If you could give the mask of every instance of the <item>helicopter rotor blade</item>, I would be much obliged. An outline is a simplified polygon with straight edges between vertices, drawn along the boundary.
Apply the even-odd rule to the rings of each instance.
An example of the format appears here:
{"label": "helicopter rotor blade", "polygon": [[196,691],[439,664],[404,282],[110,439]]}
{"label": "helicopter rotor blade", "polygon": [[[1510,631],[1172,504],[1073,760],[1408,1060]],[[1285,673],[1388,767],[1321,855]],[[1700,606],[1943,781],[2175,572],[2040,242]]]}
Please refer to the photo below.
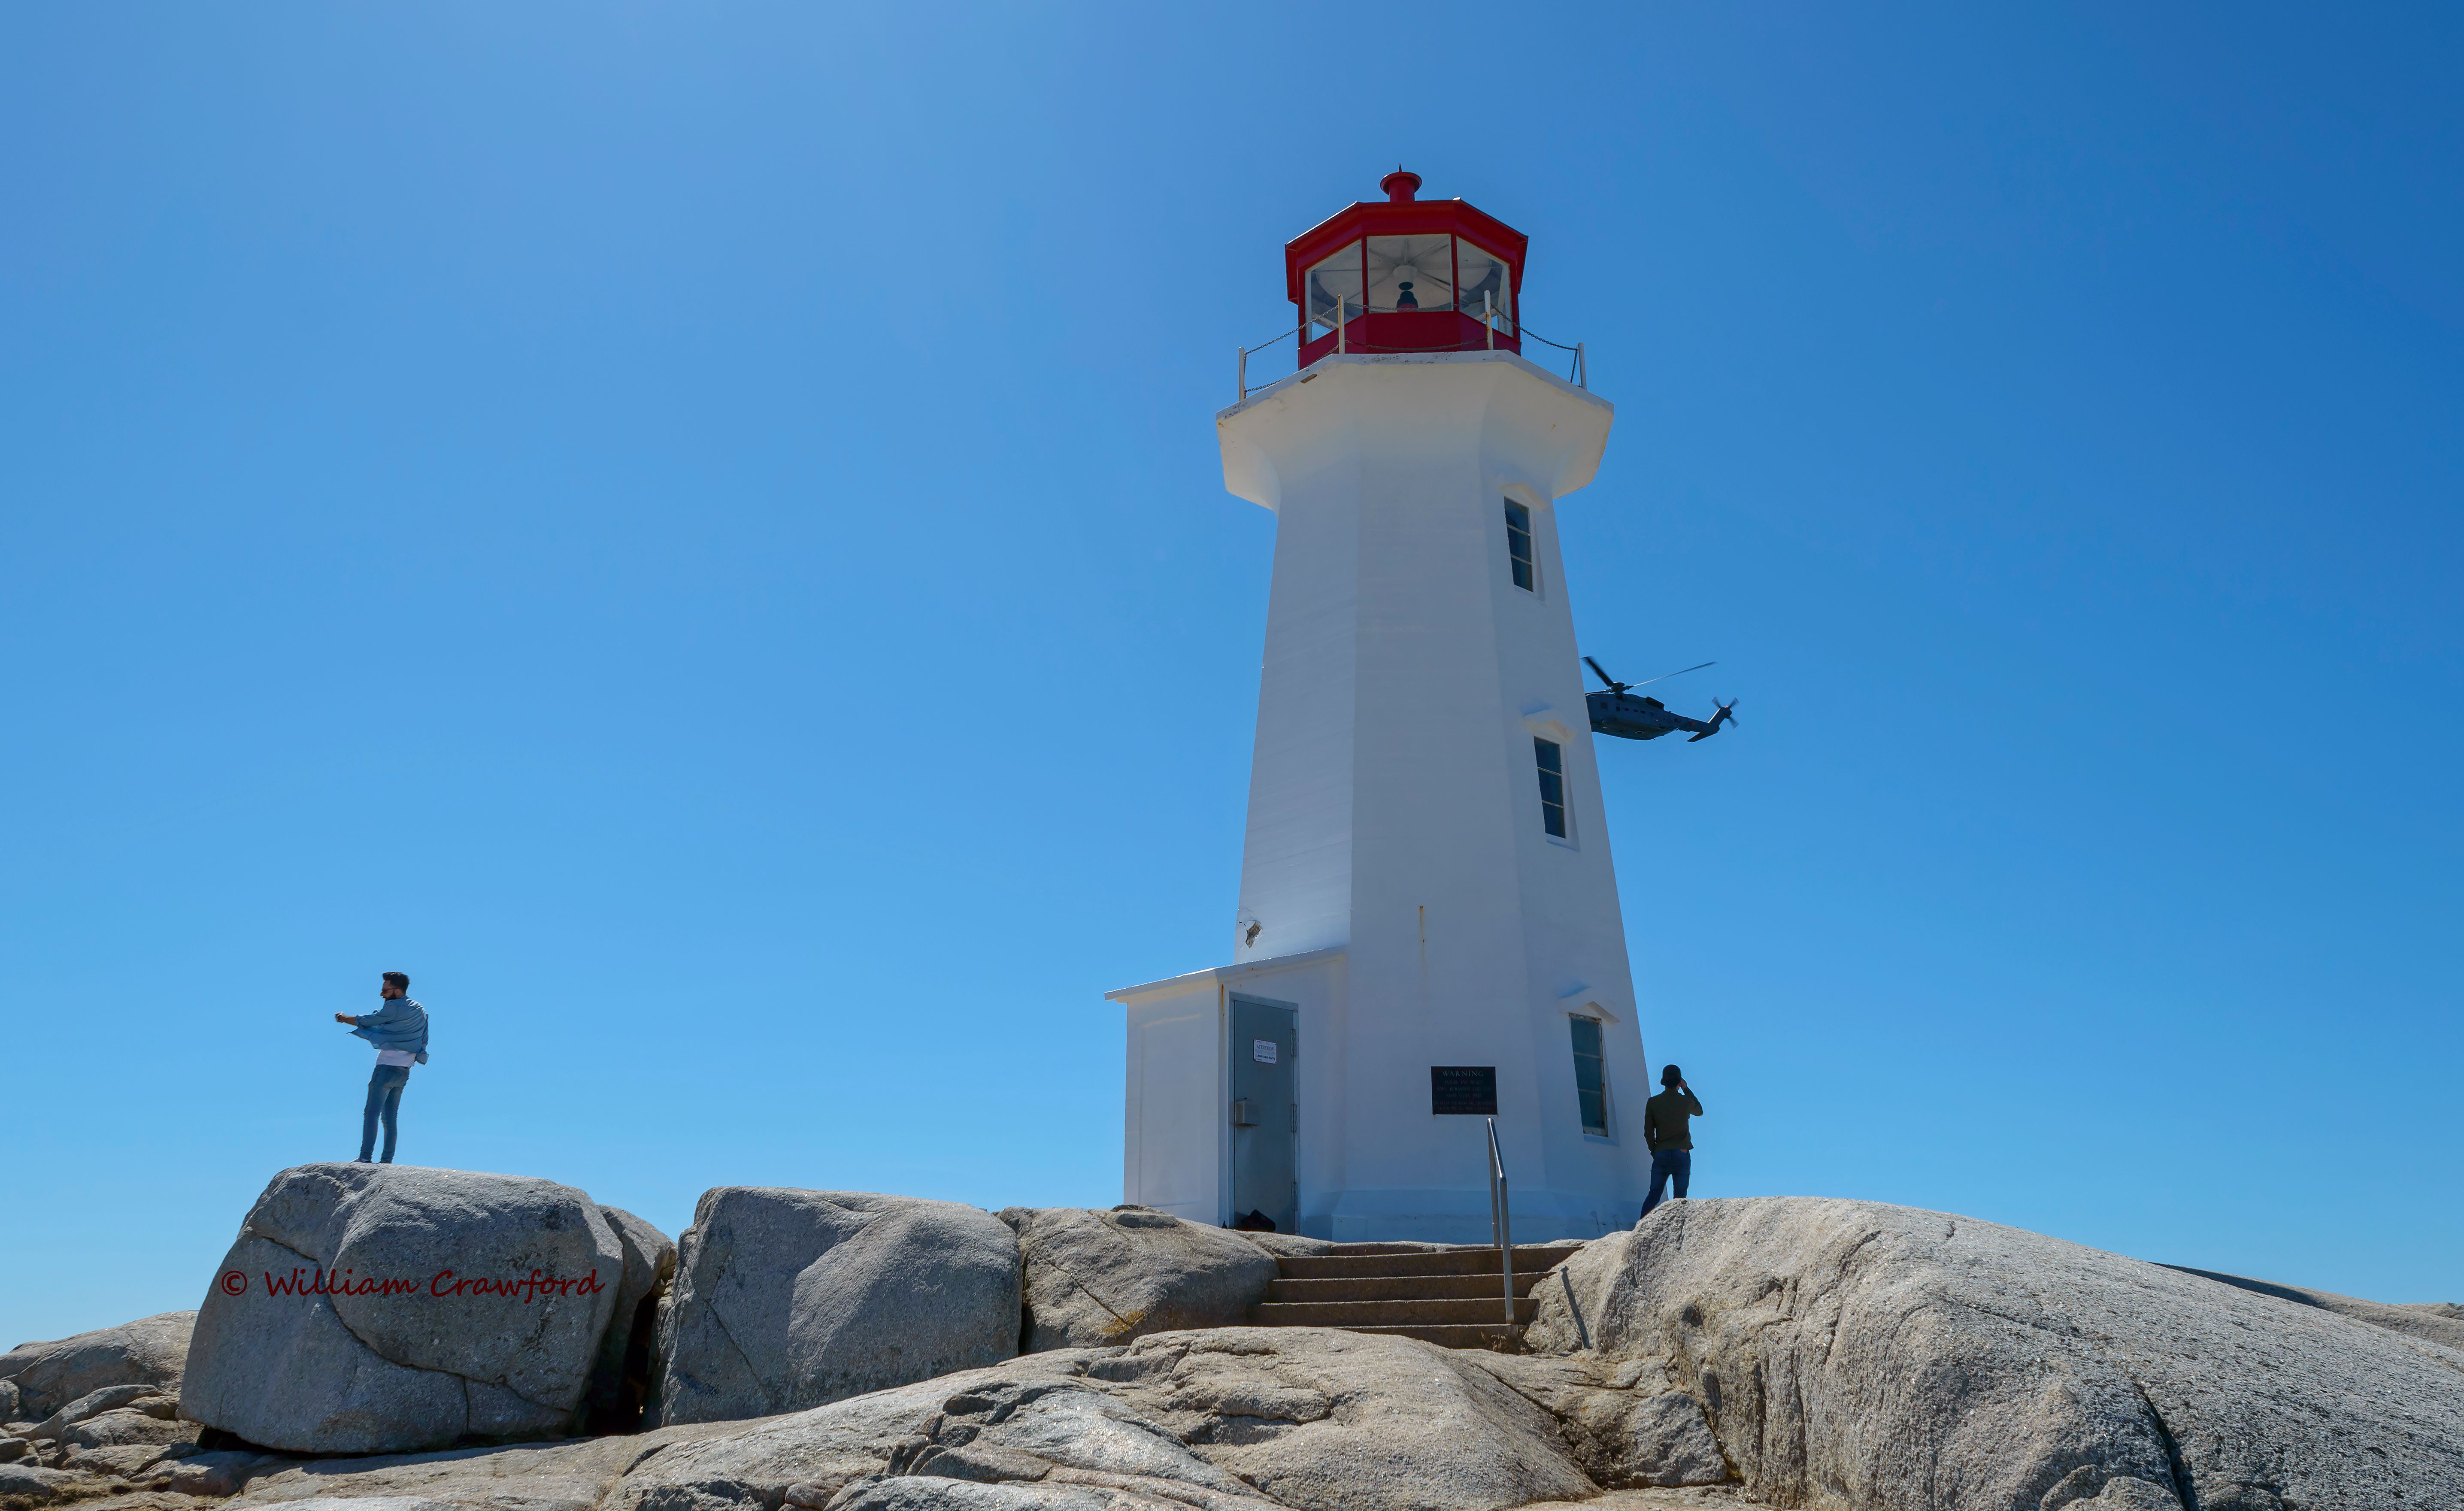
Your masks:
{"label": "helicopter rotor blade", "polygon": [[1601,668],[1595,660],[1585,655],[1582,660],[1606,686],[1613,690],[1620,690],[1627,685],[1619,684]]}
{"label": "helicopter rotor blade", "polygon": [[1704,668],[1717,664],[1715,661],[1701,664],[1630,685],[1633,686],[1645,686],[1661,680],[1664,680],[1695,670]]}

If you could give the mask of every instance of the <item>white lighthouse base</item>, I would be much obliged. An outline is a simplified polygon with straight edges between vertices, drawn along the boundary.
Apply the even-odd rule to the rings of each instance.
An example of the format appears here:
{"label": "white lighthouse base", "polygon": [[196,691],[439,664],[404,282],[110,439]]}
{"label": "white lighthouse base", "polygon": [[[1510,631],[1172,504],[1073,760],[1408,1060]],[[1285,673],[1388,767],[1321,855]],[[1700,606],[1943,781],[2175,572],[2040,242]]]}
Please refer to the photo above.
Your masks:
{"label": "white lighthouse base", "polygon": [[[1340,947],[1202,972],[1107,994],[1128,1010],[1123,1199],[1209,1225],[1227,1226],[1253,1209],[1267,1212],[1281,1231],[1337,1240],[1486,1243],[1492,1240],[1485,1117],[1432,1113],[1425,1063],[1404,1063],[1398,1084],[1396,1065],[1347,1064],[1340,1029],[1347,1016],[1348,951]],[[1509,1179],[1512,1237],[1517,1243],[1594,1237],[1633,1225],[1643,1197],[1630,1154],[1616,1141],[1584,1137],[1577,1148],[1544,1133],[1540,1106],[1572,1096],[1565,1076],[1536,1061],[1498,1066],[1499,1137]],[[1257,1068],[1258,1040],[1239,1026],[1287,1010],[1294,1033],[1275,1052],[1290,1072],[1290,1108],[1265,1108],[1244,1095],[1244,1073]],[[1250,1159],[1268,1118],[1289,1118],[1289,1172]],[[1291,1183],[1287,1215],[1264,1195],[1286,1178]],[[1596,1000],[1567,1001],[1564,1011],[1598,1017],[1605,1011]]]}

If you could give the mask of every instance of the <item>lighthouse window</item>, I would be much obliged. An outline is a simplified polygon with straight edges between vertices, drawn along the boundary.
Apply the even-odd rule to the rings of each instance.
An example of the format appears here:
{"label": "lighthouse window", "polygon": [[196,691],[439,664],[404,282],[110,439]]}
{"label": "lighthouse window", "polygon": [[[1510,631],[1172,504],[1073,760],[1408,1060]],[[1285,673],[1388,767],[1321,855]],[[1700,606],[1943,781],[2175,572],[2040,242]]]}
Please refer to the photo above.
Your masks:
{"label": "lighthouse window", "polygon": [[1562,750],[1556,742],[1535,737],[1534,743],[1545,831],[1552,837],[1565,838],[1568,834],[1566,820]]}
{"label": "lighthouse window", "polygon": [[1311,337],[1333,334],[1336,326],[1338,306],[1345,312],[1344,319],[1356,318],[1362,311],[1362,250],[1360,242],[1350,243],[1310,268],[1305,275],[1305,296]]}
{"label": "lighthouse window", "polygon": [[1570,1018],[1575,1084],[1584,1132],[1607,1137],[1605,1071],[1600,1022],[1596,1018],[1575,1016]]}
{"label": "lighthouse window", "polygon": [[1527,506],[1507,499],[1505,505],[1510,568],[1515,585],[1526,590],[1534,590],[1536,581],[1530,512]]}

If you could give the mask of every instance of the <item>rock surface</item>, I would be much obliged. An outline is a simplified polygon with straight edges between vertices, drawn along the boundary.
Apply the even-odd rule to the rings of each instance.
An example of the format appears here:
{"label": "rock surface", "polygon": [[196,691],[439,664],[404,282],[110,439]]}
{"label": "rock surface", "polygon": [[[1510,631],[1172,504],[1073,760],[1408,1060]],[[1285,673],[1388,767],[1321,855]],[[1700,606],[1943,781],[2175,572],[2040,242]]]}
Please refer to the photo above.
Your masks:
{"label": "rock surface", "polygon": [[775,1507],[783,1502],[818,1509],[850,1482],[884,1471],[902,1443],[917,1435],[952,1396],[983,1385],[1016,1380],[1074,1379],[1084,1369],[1082,1355],[1064,1353],[1028,1356],[999,1366],[852,1397],[822,1408],[753,1421],[658,1429],[663,1435],[693,1434],[640,1463],[607,1496],[603,1511],[715,1511],[723,1507]]}
{"label": "rock surface", "polygon": [[294,1511],[318,1502],[348,1503],[360,1511],[389,1511],[389,1507],[470,1508],[473,1511],[589,1511],[627,1470],[668,1445],[671,1436],[654,1433],[502,1448],[477,1448],[424,1455],[267,1463],[258,1467],[231,1511],[277,1506]]}
{"label": "rock surface", "polygon": [[[118,1386],[91,1391],[38,1423],[12,1423],[0,1442],[0,1466],[17,1473],[0,1474],[0,1511],[73,1501],[91,1501],[108,1511],[136,1511],[114,1504],[111,1498],[142,1500],[148,1491],[173,1483],[169,1466],[197,1454],[198,1426],[177,1420],[175,1400],[145,1386]],[[208,1491],[225,1495],[238,1487],[234,1480]],[[192,1487],[202,1482],[192,1474],[180,1481]]]}
{"label": "rock surface", "polygon": [[576,1427],[585,1389],[624,1278],[624,1245],[585,1193],[543,1179],[397,1166],[321,1163],[278,1173],[250,1213],[198,1316],[180,1404],[183,1415],[264,1447],[314,1454],[389,1453],[442,1447],[470,1436],[509,1440],[556,1436]]}
{"label": "rock surface", "polygon": [[2464,1307],[2452,1303],[2383,1303],[2313,1289],[2181,1266],[2167,1267],[2300,1305],[2322,1309],[2455,1351],[2456,1367],[2464,1369]]}
{"label": "rock surface", "polygon": [[1586,1498],[1599,1489],[1578,1466],[1551,1414],[1509,1383],[1517,1361],[1446,1349],[1404,1338],[1313,1328],[1241,1329],[1155,1335],[1089,1367],[1089,1375],[1201,1456],[1271,1499],[1305,1511],[1373,1505],[1402,1511],[1481,1511],[1540,1500]]}
{"label": "rock surface", "polygon": [[[1304,1511],[1489,1511],[1542,1499],[1589,1500],[1604,1482],[1636,1483],[1710,1440],[1691,1397],[1651,1408],[1671,1393],[1664,1378],[1630,1365],[1622,1387],[1578,1361],[1521,1359],[1442,1349],[1406,1339],[1326,1330],[1235,1328],[1155,1334],[1124,1347],[1040,1351],[994,1367],[680,1440],[638,1464],[606,1497],[603,1511],[750,1511],[786,1506],[814,1511],[1016,1511],[1023,1506],[1220,1511],[1278,1506]],[[1598,1432],[1570,1428],[1555,1412],[1588,1410]],[[1672,1429],[1663,1440],[1634,1435],[1663,1417]]]}
{"label": "rock surface", "polygon": [[[1447,1350],[1389,1335],[1233,1326],[1155,1331],[1121,1346],[1055,1347],[759,1419],[683,1422],[627,1436],[319,1460],[201,1448],[170,1397],[140,1381],[90,1388],[0,1434],[0,1511],[186,1511],[236,1493],[232,1511],[2329,1511],[2464,1505],[2464,1353],[2435,1341],[2444,1314],[2155,1266],[1965,1218],[1853,1202],[1771,1198],[1670,1203],[1631,1233],[1594,1242],[1543,1281],[1531,1356]],[[911,1330],[939,1303],[982,1325],[982,1272],[1009,1266],[1008,1344],[1017,1340],[1017,1268],[1038,1246],[1097,1276],[1100,1316],[1139,1327],[1252,1261],[1158,1214],[1018,1211],[998,1220],[972,1208],[817,1193],[714,1191],[684,1245],[676,1301],[700,1278],[714,1338],[775,1317],[771,1354],[790,1365],[879,1337],[812,1325],[901,1295]],[[335,1269],[365,1276],[342,1251],[412,1209],[432,1232],[385,1254],[432,1253],[451,1226],[503,1212],[502,1193],[414,1182],[381,1210],[358,1188],[325,1204]],[[604,1235],[607,1304],[656,1298],[662,1238],[639,1221],[569,1192],[566,1224],[539,1223],[551,1238]],[[299,1242],[319,1209],[316,1192],[269,1193],[242,1242]],[[595,1389],[609,1354],[605,1328],[571,1367]],[[337,1312],[332,1323],[384,1370],[450,1372],[385,1360]],[[209,1376],[211,1308],[199,1324],[191,1392]],[[1141,1284],[1162,1299],[1133,1321],[1120,1308]],[[826,1370],[789,1371],[791,1388],[828,1389]],[[970,1258],[956,1280],[933,1267],[954,1250]],[[1107,1326],[1085,1309],[1052,1326]]]}
{"label": "rock surface", "polygon": [[1803,1197],[1670,1202],[1629,1233],[1595,1241],[1543,1282],[1531,1347],[1637,1361],[1669,1374],[1701,1402],[1749,1497],[1784,1505],[1818,1504],[1907,1511],[1959,1508],[2249,1511],[2464,1504],[2464,1384],[2448,1350],[2347,1319],[2058,1240],[1958,1216],[1857,1202]]}
{"label": "rock surface", "polygon": [[[118,1385],[93,1391],[63,1406],[33,1426],[26,1435],[35,1438],[59,1438],[69,1427],[102,1413],[121,1409],[141,1400],[161,1401],[167,1399],[157,1388],[146,1385]],[[175,1412],[163,1414],[176,1415]]]}
{"label": "rock surface", "polygon": [[85,1449],[143,1446],[162,1448],[177,1443],[195,1443],[200,1430],[193,1424],[143,1411],[121,1408],[88,1416],[57,1434],[63,1444]]}
{"label": "rock surface", "polygon": [[705,1193],[681,1242],[674,1290],[658,1323],[660,1371],[648,1421],[660,1425],[774,1415],[995,1363],[1018,1353],[1022,1300],[1017,1237],[989,1213],[955,1203],[865,1193],[721,1187]]}
{"label": "rock surface", "polygon": [[1278,1273],[1275,1258],[1242,1235],[1189,1222],[1151,1208],[1132,1205],[1106,1210],[1007,1208],[999,1216],[1016,1232],[1023,1262],[1025,1315],[1024,1348],[1030,1351],[1123,1344],[1157,1331],[1242,1325]]}
{"label": "rock surface", "polygon": [[141,1385],[175,1394],[180,1389],[196,1312],[178,1310],[52,1342],[28,1343],[0,1357],[0,1380],[14,1391],[14,1405],[0,1399],[0,1420],[40,1420],[79,1396],[107,1386]]}
{"label": "rock surface", "polygon": [[1749,1500],[1733,1485],[1686,1488],[1644,1488],[1611,1491],[1592,1500],[1580,1502],[1534,1502],[1516,1511],[1572,1511],[1578,1504],[1586,1511],[1746,1511],[1760,1504]]}
{"label": "rock surface", "polygon": [[1336,1246],[1331,1240],[1298,1236],[1258,1232],[1238,1232],[1237,1236],[1273,1256],[1312,1256],[1331,1252]]}
{"label": "rock surface", "polygon": [[655,1367],[656,1304],[671,1285],[677,1263],[676,1245],[654,1226],[624,1209],[602,1205],[600,1211],[618,1238],[623,1252],[622,1278],[611,1316],[593,1365],[584,1406],[588,1428],[595,1433],[633,1431],[639,1424]]}
{"label": "rock surface", "polygon": [[1468,1352],[1461,1356],[1469,1364],[1489,1369],[1552,1415],[1577,1462],[1598,1485],[1620,1489],[1716,1485],[1734,1478],[1699,1403],[1669,1377],[1665,1360],[1614,1361],[1592,1355],[1557,1359],[1498,1356]]}
{"label": "rock surface", "polygon": [[72,1472],[23,1462],[0,1463],[0,1506],[14,1508],[45,1505],[91,1493],[87,1478]]}

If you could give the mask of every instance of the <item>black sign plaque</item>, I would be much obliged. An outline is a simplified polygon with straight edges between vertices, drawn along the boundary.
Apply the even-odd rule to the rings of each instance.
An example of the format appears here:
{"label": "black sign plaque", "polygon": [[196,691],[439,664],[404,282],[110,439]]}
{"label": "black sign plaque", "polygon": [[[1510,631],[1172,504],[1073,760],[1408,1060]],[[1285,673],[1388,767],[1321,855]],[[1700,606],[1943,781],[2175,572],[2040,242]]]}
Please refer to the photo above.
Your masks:
{"label": "black sign plaque", "polygon": [[1495,1066],[1431,1066],[1432,1115],[1470,1115],[1494,1116],[1497,1112]]}

